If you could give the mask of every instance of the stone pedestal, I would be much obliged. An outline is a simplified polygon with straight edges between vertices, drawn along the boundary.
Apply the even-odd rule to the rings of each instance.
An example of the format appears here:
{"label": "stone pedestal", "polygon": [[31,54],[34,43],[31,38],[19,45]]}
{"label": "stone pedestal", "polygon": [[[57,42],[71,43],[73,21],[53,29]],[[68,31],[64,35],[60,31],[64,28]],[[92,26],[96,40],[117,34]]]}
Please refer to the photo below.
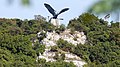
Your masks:
{"label": "stone pedestal", "polygon": [[51,21],[51,25],[52,24],[57,27],[61,26],[60,25],[59,19],[51,19],[50,23]]}

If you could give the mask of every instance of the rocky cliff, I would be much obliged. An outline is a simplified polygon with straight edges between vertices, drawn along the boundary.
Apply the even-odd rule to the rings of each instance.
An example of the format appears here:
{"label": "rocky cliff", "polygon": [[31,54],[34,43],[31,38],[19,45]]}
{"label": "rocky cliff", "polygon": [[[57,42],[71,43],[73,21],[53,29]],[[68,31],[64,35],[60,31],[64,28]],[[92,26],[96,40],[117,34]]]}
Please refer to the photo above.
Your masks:
{"label": "rocky cliff", "polygon": [[[51,51],[52,47],[51,49],[52,46],[57,46],[57,43],[56,42],[60,39],[62,39],[68,42],[68,43],[72,43],[75,47],[77,44],[85,44],[86,40],[86,35],[84,35],[84,32],[82,32],[74,31],[74,32],[69,29],[66,29],[66,30],[60,33],[56,33],[55,31],[47,32],[49,31],[42,31],[38,33],[37,32],[37,37],[41,39],[42,38],[40,37],[46,36],[40,40],[39,41],[40,43],[46,46],[45,52],[42,54],[40,54],[38,58],[42,58],[46,59],[46,62],[50,62],[48,61],[53,62],[57,60],[54,58],[56,56],[56,52],[60,57],[63,52],[65,57],[64,60],[66,62],[73,62],[76,67],[81,67],[85,64],[87,63],[85,62],[81,59],[81,58],[76,55],[69,52],[64,51],[60,49],[56,49],[57,51],[58,52]],[[43,34],[44,32],[44,36]]]}

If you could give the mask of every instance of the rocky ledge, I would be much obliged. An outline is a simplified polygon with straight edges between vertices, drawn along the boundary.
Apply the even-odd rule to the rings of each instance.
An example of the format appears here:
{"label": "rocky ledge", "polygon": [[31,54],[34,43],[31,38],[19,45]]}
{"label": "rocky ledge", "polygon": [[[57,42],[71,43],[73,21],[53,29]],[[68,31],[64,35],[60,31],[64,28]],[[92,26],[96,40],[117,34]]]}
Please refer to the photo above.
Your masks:
{"label": "rocky ledge", "polygon": [[[57,46],[56,42],[58,42],[56,41],[60,39],[60,38],[68,42],[69,43],[71,43],[76,46],[78,44],[85,44],[86,40],[86,35],[84,35],[84,32],[80,32],[76,31],[75,32],[71,34],[71,30],[69,29],[67,29],[61,33],[59,33],[59,34],[54,31],[50,32],[46,31],[48,32],[44,31],[42,31],[38,33],[37,32],[37,37],[41,37],[44,35],[42,34],[41,36],[41,33],[46,33],[44,34],[45,36],[46,37],[41,40],[40,39],[40,43],[44,44],[46,47],[45,51],[42,55],[41,53],[38,58],[42,58],[46,59],[46,62],[50,62],[48,61],[53,62],[57,60],[55,59],[54,58],[56,54],[56,52],[52,52],[50,51],[52,46]],[[87,63],[81,59],[81,58],[74,54],[67,52],[63,51],[59,49],[58,51],[59,51],[58,55],[61,56],[61,53],[64,53],[65,57],[64,61],[67,62],[73,62],[76,66],[77,67],[83,67],[84,63],[85,64]]]}

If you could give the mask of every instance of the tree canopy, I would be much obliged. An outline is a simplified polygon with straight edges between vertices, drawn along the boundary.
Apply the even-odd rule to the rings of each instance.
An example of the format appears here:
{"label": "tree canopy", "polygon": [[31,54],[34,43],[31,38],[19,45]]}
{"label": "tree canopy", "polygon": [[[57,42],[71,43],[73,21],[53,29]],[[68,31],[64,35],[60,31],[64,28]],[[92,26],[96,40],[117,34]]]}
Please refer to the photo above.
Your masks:
{"label": "tree canopy", "polygon": [[120,64],[119,65],[120,59],[120,35],[119,37],[120,33],[120,29],[118,23],[118,22],[111,23],[111,25],[108,25],[108,22],[98,18],[94,15],[89,13],[85,13],[81,15],[80,14],[79,18],[71,20],[69,24],[68,23],[68,28],[70,28],[74,30],[75,31],[84,31],[87,37],[87,41],[86,44],[82,45],[83,44],[78,44],[76,47],[70,48],[73,49],[71,52],[79,56],[88,62],[88,64],[84,67],[109,67],[113,66],[118,67]]}
{"label": "tree canopy", "polygon": [[88,8],[88,12],[90,12],[98,14],[105,13],[115,12],[120,10],[120,0],[99,0],[99,1],[91,6],[89,10]]}
{"label": "tree canopy", "polygon": [[[40,53],[42,54],[45,50],[45,45],[43,45],[38,42],[33,43],[35,42],[32,40],[37,39],[36,34],[38,32],[43,30],[48,31],[52,31],[54,30],[58,32],[63,32],[61,31],[65,30],[64,25],[61,25],[60,28],[57,28],[48,22],[47,22],[43,20],[26,20],[14,19],[10,19],[0,18],[0,67],[5,66],[16,66],[16,67],[20,66],[37,67],[35,66],[50,67],[66,67],[66,66],[70,67],[74,67],[76,66],[72,63],[64,62],[65,55],[63,54],[61,54],[61,56],[56,55],[54,58],[58,61],[54,62],[46,62],[46,60],[44,59],[38,59],[38,61],[36,61],[36,60]],[[51,51],[57,51],[57,49],[60,49],[64,51],[70,52],[78,56],[87,62],[88,63],[84,66],[87,67],[112,67],[116,67],[120,66],[120,29],[118,23],[120,22],[111,22],[111,25],[108,25],[108,22],[103,20],[104,19],[100,19],[94,15],[89,13],[84,13],[81,15],[76,19],[71,19],[67,27],[67,28],[72,30],[72,32],[77,31],[83,31],[87,37],[87,40],[85,44],[79,44],[76,46],[63,40],[64,39],[59,39],[57,42],[57,46],[51,47],[52,48]]]}

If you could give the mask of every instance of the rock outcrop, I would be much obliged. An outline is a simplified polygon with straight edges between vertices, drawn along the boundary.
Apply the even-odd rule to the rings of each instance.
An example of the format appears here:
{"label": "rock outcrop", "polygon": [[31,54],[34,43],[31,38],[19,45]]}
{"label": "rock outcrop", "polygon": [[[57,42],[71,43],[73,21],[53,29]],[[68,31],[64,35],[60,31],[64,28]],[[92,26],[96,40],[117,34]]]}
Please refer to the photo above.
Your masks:
{"label": "rock outcrop", "polygon": [[[56,45],[57,46],[56,42],[58,42],[56,41],[60,39],[60,38],[68,42],[69,43],[71,43],[76,46],[78,44],[85,44],[86,40],[86,35],[85,37],[84,32],[80,32],[76,31],[75,32],[71,34],[71,30],[70,29],[66,29],[66,30],[59,34],[54,31],[52,32],[47,32],[43,31],[38,33],[37,36],[40,37],[42,36],[41,33],[45,33],[46,35],[44,39],[39,41],[42,41],[40,43],[44,44],[46,47],[45,52],[43,54],[39,54],[41,55],[37,58],[42,58],[46,59],[46,62],[52,61],[51,62],[57,61],[52,57],[54,57],[56,52],[52,52],[50,51],[51,47]],[[76,55],[75,55],[71,53],[60,50],[58,50],[62,53],[63,51],[65,55],[65,57],[64,61],[67,62],[73,62],[76,66],[77,67],[81,67],[85,64],[87,63],[82,60],[81,59],[81,58]]]}

